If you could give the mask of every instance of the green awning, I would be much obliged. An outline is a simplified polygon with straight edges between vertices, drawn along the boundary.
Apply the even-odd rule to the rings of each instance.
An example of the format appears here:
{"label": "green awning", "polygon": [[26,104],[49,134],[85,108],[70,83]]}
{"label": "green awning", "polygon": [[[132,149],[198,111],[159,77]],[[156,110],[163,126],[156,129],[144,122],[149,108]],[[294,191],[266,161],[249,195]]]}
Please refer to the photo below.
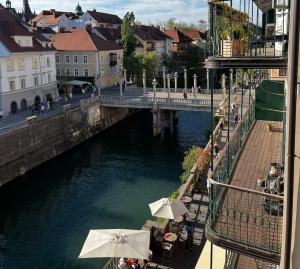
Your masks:
{"label": "green awning", "polygon": [[285,105],[284,86],[283,82],[272,81],[268,80],[264,80],[261,84],[256,90],[256,99],[255,103],[256,105],[255,109],[256,120],[277,121],[282,121],[285,114]]}

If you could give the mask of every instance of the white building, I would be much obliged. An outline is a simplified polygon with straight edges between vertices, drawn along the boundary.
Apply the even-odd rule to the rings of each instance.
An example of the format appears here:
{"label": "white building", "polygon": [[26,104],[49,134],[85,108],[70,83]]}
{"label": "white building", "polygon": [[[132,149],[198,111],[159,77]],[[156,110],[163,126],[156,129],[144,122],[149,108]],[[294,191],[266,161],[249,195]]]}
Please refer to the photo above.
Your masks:
{"label": "white building", "polygon": [[6,115],[27,109],[31,106],[36,106],[41,102],[45,102],[46,100],[57,99],[58,95],[56,79],[55,55],[56,51],[52,46],[50,41],[31,32],[20,23],[15,16],[5,9],[0,9],[0,108]]}
{"label": "white building", "polygon": [[135,26],[135,36],[140,45],[141,46],[137,46],[136,51],[137,54],[145,52],[152,52],[156,54],[158,61],[160,65],[166,60],[172,57],[172,39],[157,28],[153,26],[139,25],[140,26]]}
{"label": "white building", "polygon": [[66,29],[81,28],[84,26],[81,21],[77,15],[71,12],[67,12],[57,11],[55,9],[52,9],[48,10],[44,10],[39,13],[32,21],[32,25],[35,27],[47,27],[55,31],[55,32],[59,32],[62,29]]}
{"label": "white building", "polygon": [[100,27],[112,29],[117,29],[121,28],[122,20],[121,18],[120,18],[116,15],[99,12],[95,11],[88,11],[83,14],[80,18],[81,22],[85,25],[89,24],[93,27]]}

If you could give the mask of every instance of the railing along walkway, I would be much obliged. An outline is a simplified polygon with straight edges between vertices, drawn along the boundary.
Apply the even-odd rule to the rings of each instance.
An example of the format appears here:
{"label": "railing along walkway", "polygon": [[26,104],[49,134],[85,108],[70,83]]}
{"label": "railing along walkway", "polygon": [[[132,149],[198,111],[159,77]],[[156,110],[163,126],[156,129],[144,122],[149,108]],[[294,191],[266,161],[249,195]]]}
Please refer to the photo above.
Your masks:
{"label": "railing along walkway", "polygon": [[[200,111],[210,111],[211,105],[211,101],[208,99],[202,99],[186,98],[188,99],[180,98],[157,98],[145,96],[146,97],[140,96],[107,96],[101,95],[100,100],[101,106],[114,107],[142,108],[155,109],[179,110]],[[221,100],[215,100],[213,103],[214,109],[217,109],[219,104]]]}
{"label": "railing along walkway", "polygon": [[[230,169],[233,173],[230,179],[221,181],[221,178],[226,179],[226,171],[216,174],[214,179],[219,182],[211,182],[210,206],[211,206],[209,227],[214,235],[221,240],[228,241],[227,247],[231,245],[241,251],[244,249],[259,257],[263,252],[269,261],[279,262],[281,243],[282,221],[282,213],[279,205],[282,204],[283,197],[268,194],[263,192],[263,188],[257,185],[257,179],[265,179],[271,162],[281,162],[282,133],[280,123],[271,123],[276,126],[276,131],[268,131],[267,125],[271,122],[261,121],[257,121],[254,126],[236,164],[232,164]],[[267,202],[271,203],[275,206],[272,208],[265,207]],[[224,156],[225,163],[232,163]],[[234,143],[238,144],[240,143],[237,139]]]}

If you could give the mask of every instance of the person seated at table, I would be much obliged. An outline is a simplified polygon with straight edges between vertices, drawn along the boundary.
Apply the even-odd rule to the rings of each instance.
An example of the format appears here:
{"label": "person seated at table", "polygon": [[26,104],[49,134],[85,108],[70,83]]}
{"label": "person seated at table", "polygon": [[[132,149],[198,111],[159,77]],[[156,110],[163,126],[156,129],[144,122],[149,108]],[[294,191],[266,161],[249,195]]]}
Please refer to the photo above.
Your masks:
{"label": "person seated at table", "polygon": [[118,269],[128,269],[129,268],[127,262],[125,258],[120,258],[118,265]]}
{"label": "person seated at table", "polygon": [[187,236],[186,245],[186,249],[191,250],[193,249],[193,231],[194,233],[192,225],[190,221],[188,221],[187,224],[186,230]]}

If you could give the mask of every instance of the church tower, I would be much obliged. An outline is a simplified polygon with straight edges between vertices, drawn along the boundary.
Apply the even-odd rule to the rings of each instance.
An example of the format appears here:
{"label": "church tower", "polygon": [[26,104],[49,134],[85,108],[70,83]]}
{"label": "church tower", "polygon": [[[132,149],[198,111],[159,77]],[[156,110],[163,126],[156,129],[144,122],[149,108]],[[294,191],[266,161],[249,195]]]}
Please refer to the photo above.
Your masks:
{"label": "church tower", "polygon": [[27,22],[31,20],[34,16],[34,15],[31,11],[28,1],[29,0],[23,0],[23,5],[22,14],[23,20]]}
{"label": "church tower", "polygon": [[80,17],[81,16],[85,13],[83,12],[81,6],[79,5],[79,1],[75,9],[75,14]]}

